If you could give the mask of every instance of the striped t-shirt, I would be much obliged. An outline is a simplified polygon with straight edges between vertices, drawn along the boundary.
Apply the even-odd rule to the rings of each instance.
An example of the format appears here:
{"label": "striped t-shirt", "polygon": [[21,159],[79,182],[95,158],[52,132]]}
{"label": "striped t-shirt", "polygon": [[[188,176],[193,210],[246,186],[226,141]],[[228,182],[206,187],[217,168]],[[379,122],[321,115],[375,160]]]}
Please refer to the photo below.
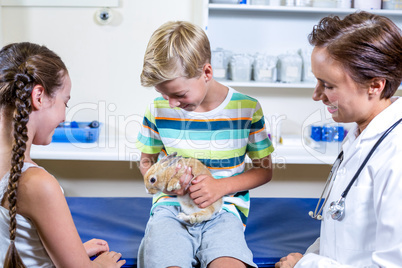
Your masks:
{"label": "striped t-shirt", "polygon": [[[208,167],[215,179],[234,176],[244,172],[246,154],[252,159],[260,159],[269,155],[274,150],[272,144],[267,135],[262,108],[257,100],[229,88],[226,99],[216,108],[207,112],[190,112],[177,108],[170,108],[168,101],[160,97],[155,99],[147,109],[144,117],[143,124],[136,145],[141,152],[149,154],[156,154],[162,152],[167,155],[176,152],[180,156],[197,158]],[[250,199],[248,190],[223,197],[224,204],[223,209],[233,213],[240,218],[245,226],[249,211]],[[176,196],[159,193],[154,196],[152,209],[158,205],[179,205]]]}

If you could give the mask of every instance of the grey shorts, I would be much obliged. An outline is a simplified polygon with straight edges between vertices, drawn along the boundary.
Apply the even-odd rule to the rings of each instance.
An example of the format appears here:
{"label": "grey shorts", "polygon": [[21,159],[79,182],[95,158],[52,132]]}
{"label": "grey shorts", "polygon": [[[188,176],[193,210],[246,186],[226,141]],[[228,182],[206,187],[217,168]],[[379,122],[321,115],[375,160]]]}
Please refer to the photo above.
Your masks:
{"label": "grey shorts", "polygon": [[242,223],[234,214],[223,210],[208,221],[193,225],[176,218],[181,211],[180,207],[164,205],[160,205],[153,210],[153,214],[148,221],[144,237],[141,243],[138,254],[137,263],[137,268],[160,268],[172,266],[178,266],[184,268],[194,267],[199,264],[201,268],[206,267],[213,260],[220,257],[232,257],[242,261],[252,267],[257,267],[253,262],[253,256],[246,243]]}

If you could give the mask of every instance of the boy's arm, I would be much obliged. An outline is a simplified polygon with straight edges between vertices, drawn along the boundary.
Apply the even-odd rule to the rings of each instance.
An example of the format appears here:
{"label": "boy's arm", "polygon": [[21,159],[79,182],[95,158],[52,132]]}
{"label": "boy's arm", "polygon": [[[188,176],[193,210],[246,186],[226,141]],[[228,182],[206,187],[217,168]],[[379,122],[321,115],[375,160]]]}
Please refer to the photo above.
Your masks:
{"label": "boy's arm", "polygon": [[262,185],[268,182],[272,179],[272,163],[271,156],[269,155],[261,159],[257,159],[252,161],[254,167],[239,175],[231,177],[216,179],[206,175],[201,175],[195,178],[192,182],[193,185],[189,187],[190,196],[200,208],[204,208],[210,205],[225,195],[238,192],[252,189]]}

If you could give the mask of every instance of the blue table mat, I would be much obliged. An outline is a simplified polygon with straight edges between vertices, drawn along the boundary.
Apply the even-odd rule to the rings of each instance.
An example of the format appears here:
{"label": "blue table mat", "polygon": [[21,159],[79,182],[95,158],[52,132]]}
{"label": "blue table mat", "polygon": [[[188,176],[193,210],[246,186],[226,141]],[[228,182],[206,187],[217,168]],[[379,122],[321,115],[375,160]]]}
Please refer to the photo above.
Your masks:
{"label": "blue table mat", "polygon": [[[245,234],[248,245],[254,255],[254,260],[258,267],[272,267],[282,257],[291,252],[304,252],[309,245],[313,243],[319,235],[320,222],[312,219],[308,216],[308,212],[314,209],[318,199],[298,198],[251,198],[251,207]],[[126,260],[124,267],[136,267],[136,258],[140,242],[144,234],[145,227],[149,217],[152,199],[145,197],[99,197],[66,197],[67,201],[79,234],[83,242],[96,238],[103,239],[107,241],[111,250],[122,253],[122,258]]]}

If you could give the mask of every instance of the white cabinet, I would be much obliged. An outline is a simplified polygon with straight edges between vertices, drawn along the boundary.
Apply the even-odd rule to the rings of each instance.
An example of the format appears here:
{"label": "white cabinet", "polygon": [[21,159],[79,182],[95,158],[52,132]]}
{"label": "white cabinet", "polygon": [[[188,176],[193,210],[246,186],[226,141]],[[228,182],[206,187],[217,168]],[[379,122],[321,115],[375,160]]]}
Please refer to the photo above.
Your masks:
{"label": "white cabinet", "polygon": [[[347,9],[304,7],[268,6],[224,4],[217,4],[209,3],[206,13],[204,25],[209,37],[212,49],[221,48],[229,50],[235,53],[248,53],[253,54],[259,52],[277,55],[303,48],[311,47],[308,41],[308,35],[321,18],[333,14],[342,17],[358,10],[354,9]],[[251,81],[248,83],[243,82],[225,81],[226,84],[236,88],[246,87],[269,88],[313,88],[315,84],[311,83],[284,84],[286,83],[259,83]],[[372,10],[371,12],[389,17],[402,29],[402,10]]]}

